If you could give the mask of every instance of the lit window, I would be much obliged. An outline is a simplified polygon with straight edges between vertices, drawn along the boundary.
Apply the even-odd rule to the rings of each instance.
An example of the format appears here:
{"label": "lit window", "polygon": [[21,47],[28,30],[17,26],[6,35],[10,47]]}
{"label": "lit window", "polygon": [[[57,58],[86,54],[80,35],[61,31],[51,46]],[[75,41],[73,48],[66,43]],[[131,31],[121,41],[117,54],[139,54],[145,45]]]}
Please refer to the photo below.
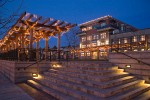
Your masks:
{"label": "lit window", "polygon": [[82,58],[84,55],[83,51],[81,54]]}
{"label": "lit window", "polygon": [[101,39],[106,38],[106,33],[102,33],[100,34],[101,38]]}
{"label": "lit window", "polygon": [[97,46],[97,43],[94,42],[93,44],[92,42],[92,46]]}
{"label": "lit window", "polygon": [[86,28],[88,29],[86,30],[91,30],[92,28],[92,26],[90,26]]}
{"label": "lit window", "polygon": [[133,42],[137,42],[137,36],[133,36],[132,41]]}
{"label": "lit window", "polygon": [[141,41],[145,41],[145,35],[141,35],[140,38]]}
{"label": "lit window", "polygon": [[92,40],[92,36],[87,36],[87,40],[90,40],[88,41]]}
{"label": "lit window", "polygon": [[97,42],[97,46],[100,46],[101,43],[99,39]]}
{"label": "lit window", "polygon": [[93,40],[99,39],[99,35],[93,35]]}
{"label": "lit window", "polygon": [[128,43],[128,42],[127,38],[124,38],[124,43]]}
{"label": "lit window", "polygon": [[82,42],[86,41],[86,37],[82,37],[81,40]]}
{"label": "lit window", "polygon": [[80,29],[83,31],[87,31],[87,29],[85,28]]}
{"label": "lit window", "polygon": [[90,52],[87,52],[87,56],[90,56]]}
{"label": "lit window", "polygon": [[91,47],[91,44],[87,44],[87,47]]}

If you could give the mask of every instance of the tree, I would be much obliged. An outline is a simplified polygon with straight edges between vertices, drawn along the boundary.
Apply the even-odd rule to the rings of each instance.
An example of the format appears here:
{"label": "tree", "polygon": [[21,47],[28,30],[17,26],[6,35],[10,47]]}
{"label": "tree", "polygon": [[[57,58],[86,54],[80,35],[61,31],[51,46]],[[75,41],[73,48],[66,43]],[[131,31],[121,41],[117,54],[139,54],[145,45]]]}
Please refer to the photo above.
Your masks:
{"label": "tree", "polygon": [[20,10],[23,3],[23,0],[18,0],[19,2],[19,6],[15,7],[17,8],[13,7],[13,11],[9,6],[16,0],[0,0],[0,7],[1,11],[0,9],[1,16],[0,14],[0,35],[4,35],[7,31],[12,25],[13,25],[14,21],[15,23],[18,17],[19,10]]}
{"label": "tree", "polygon": [[78,46],[79,42],[79,36],[78,38],[77,34],[79,31],[78,27],[73,27],[75,28],[69,29],[71,30],[63,35],[65,36],[67,41],[66,41],[68,45],[69,46],[70,46],[74,49]]}

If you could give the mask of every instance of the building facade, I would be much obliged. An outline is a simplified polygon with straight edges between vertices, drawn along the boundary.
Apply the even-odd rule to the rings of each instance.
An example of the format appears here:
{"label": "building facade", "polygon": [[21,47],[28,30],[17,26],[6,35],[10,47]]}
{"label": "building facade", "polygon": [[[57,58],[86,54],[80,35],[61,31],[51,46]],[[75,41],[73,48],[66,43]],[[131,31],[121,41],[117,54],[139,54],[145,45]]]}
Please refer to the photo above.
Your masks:
{"label": "building facade", "polygon": [[150,29],[140,30],[134,27],[116,19],[110,16],[105,16],[100,18],[99,18],[83,23],[79,25],[80,29],[80,33],[76,34],[80,37],[80,45],[79,49],[75,51],[78,55],[80,59],[106,59],[108,55],[109,52],[114,52],[117,50],[122,52],[133,51],[140,51],[149,50]]}

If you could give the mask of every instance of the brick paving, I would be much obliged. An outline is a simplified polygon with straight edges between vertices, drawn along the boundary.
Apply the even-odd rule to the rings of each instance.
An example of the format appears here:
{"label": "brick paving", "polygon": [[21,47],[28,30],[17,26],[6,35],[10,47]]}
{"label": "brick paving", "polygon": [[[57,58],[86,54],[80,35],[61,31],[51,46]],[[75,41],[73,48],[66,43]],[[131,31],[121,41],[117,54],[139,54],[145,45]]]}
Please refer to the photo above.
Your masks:
{"label": "brick paving", "polygon": [[3,76],[1,72],[0,75],[0,100],[35,100],[31,97],[21,89],[17,86],[9,81],[9,79],[7,79],[4,75]]}

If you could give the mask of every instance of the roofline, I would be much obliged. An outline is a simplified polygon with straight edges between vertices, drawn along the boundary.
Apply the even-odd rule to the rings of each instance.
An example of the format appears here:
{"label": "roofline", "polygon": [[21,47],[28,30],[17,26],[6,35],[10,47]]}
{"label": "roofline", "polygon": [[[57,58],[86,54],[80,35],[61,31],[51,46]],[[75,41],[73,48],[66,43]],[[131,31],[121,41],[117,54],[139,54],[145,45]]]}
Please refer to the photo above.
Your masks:
{"label": "roofline", "polygon": [[109,15],[105,15],[107,16],[100,17],[93,20],[88,21],[80,24],[78,25],[80,26],[90,23],[95,22],[93,21],[97,21],[104,18],[111,17],[111,18],[113,17]]}

